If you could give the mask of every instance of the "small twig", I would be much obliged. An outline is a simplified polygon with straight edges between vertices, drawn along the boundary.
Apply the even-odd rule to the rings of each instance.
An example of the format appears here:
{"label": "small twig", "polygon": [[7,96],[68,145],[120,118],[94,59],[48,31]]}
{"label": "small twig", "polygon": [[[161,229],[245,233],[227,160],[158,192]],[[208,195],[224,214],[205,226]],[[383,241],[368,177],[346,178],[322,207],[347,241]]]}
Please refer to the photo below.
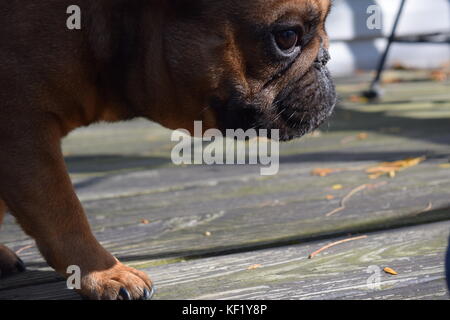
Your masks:
{"label": "small twig", "polygon": [[26,250],[33,247],[35,245],[28,245],[26,246],[25,246],[21,248],[14,252],[17,254],[17,255]]}
{"label": "small twig", "polygon": [[428,206],[424,209],[416,214],[418,214],[418,215],[431,211],[433,209],[433,205],[432,202],[429,202]]}
{"label": "small twig", "polygon": [[360,236],[346,239],[334,242],[327,245],[312,253],[308,256],[308,259],[312,259],[313,258],[318,254],[323,251],[328,249],[334,246],[344,243],[352,241],[364,239],[368,237],[367,235],[363,235],[365,236]]}
{"label": "small twig", "polygon": [[432,202],[429,202],[428,206],[423,210],[423,212],[427,212],[432,210],[433,206]]}
{"label": "small twig", "polygon": [[335,209],[325,215],[328,217],[329,217],[345,209],[346,207],[346,202],[354,195],[359,192],[364,190],[369,186],[368,184],[364,184],[354,189],[341,200],[341,203],[339,208]]}
{"label": "small twig", "polygon": [[341,200],[341,203],[339,208],[337,208],[326,214],[326,217],[329,217],[333,215],[346,209],[346,204],[350,199],[353,196],[359,192],[360,192],[366,189],[372,189],[377,188],[386,184],[388,183],[386,182],[382,182],[378,184],[365,184],[358,187],[354,189]]}

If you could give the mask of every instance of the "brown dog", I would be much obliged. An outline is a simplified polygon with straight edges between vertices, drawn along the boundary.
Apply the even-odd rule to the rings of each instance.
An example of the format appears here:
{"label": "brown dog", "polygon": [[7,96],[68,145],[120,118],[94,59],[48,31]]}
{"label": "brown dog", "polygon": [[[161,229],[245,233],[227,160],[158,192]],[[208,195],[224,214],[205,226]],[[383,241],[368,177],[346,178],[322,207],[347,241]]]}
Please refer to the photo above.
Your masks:
{"label": "brown dog", "polygon": [[[298,137],[315,128],[331,113],[335,103],[335,91],[325,65],[328,61],[327,44],[324,22],[330,9],[330,0],[42,0],[38,1],[15,0],[2,3],[0,13],[0,221],[8,207],[26,233],[33,237],[46,260],[59,274],[66,275],[67,266],[76,265],[82,269],[81,295],[93,299],[137,299],[151,297],[152,284],[146,274],[122,264],[103,248],[94,237],[68,175],[60,147],[60,139],[74,129],[100,121],[116,121],[142,116],[173,129],[184,128],[192,131],[194,120],[203,121],[203,128],[237,129],[258,128],[279,129],[283,140]],[[22,271],[24,267],[19,258],[4,246],[0,246],[0,271],[2,275]],[[81,8],[81,30],[70,30],[66,27],[67,9],[73,3]]]}

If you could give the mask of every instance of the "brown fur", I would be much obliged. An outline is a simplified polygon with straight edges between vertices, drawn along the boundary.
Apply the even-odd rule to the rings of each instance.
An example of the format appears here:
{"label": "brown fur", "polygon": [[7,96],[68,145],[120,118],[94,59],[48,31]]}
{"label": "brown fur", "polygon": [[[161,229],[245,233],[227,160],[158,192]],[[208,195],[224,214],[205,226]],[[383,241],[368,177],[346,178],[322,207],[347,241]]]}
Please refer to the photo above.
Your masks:
{"label": "brown fur", "polygon": [[[76,128],[100,121],[124,120],[142,116],[173,129],[184,128],[191,130],[194,120],[204,120],[204,129],[226,126],[219,111],[210,105],[211,100],[223,102],[238,89],[240,103],[270,106],[284,89],[308,82],[311,92],[322,92],[316,85],[321,75],[311,68],[322,44],[326,46],[327,40],[323,25],[329,6],[329,0],[212,0],[208,1],[166,0],[76,0],[82,11],[82,31],[69,31],[66,27],[66,8],[74,2],[70,0],[11,0],[1,6],[0,14],[0,223],[5,209],[4,201],[25,232],[36,240],[39,249],[49,264],[64,276],[69,265],[78,265],[83,273],[81,294],[91,299],[109,299],[124,298],[119,291],[124,287],[133,299],[141,298],[145,289],[150,290],[152,285],[146,274],[123,265],[102,247],[94,237],[67,172],[60,146],[61,138]],[[313,11],[319,13],[320,21],[313,38],[301,55],[283,75],[268,84],[268,80],[279,71],[280,65],[272,62],[250,43],[251,30],[260,25],[271,25],[280,13],[289,9],[296,19],[307,19]],[[17,260],[6,247],[0,247],[1,271]],[[311,100],[311,117],[329,110],[321,110],[321,95]],[[271,111],[264,111],[267,119],[272,119]]]}

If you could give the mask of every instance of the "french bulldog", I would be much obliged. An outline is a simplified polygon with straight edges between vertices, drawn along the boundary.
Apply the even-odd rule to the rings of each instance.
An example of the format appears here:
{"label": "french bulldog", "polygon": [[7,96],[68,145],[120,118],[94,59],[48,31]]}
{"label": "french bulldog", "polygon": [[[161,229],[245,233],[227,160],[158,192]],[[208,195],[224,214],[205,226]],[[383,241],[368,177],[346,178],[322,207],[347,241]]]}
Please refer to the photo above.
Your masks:
{"label": "french bulldog", "polygon": [[[335,89],[326,65],[329,59],[325,22],[331,6],[331,0],[43,0],[37,1],[13,0],[4,2],[0,9],[0,222],[7,211],[13,215],[26,233],[34,238],[41,253],[51,267],[65,277],[68,266],[77,265],[82,272],[80,294],[87,299],[115,299],[124,300],[149,299],[153,293],[153,285],[147,274],[122,264],[101,246],[94,236],[68,174],[61,149],[60,140],[74,129],[101,121],[111,122],[144,117],[171,129],[183,128],[192,132],[194,121],[202,121],[204,129],[279,129],[281,141],[299,137],[318,127],[331,113],[336,102]],[[0,246],[0,276],[23,271],[26,266],[8,247]],[[80,9],[80,28],[67,28],[68,8],[73,4]]]}

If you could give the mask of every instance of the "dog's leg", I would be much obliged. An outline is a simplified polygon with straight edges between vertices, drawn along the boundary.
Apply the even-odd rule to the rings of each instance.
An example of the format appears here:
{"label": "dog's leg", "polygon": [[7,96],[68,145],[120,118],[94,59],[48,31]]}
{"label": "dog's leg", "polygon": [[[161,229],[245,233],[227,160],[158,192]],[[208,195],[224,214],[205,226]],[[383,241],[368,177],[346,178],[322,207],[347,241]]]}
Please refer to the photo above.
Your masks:
{"label": "dog's leg", "polygon": [[[4,245],[0,244],[0,278],[25,271],[25,266],[22,260],[11,250]],[[0,226],[1,226],[6,210],[6,206],[4,202],[0,199]]]}
{"label": "dog's leg", "polygon": [[151,282],[146,274],[122,264],[99,244],[92,233],[82,207],[75,193],[65,165],[60,146],[61,133],[55,123],[35,118],[33,123],[22,130],[18,129],[2,132],[10,135],[9,139],[0,139],[0,149],[2,153],[0,165],[0,195],[25,232],[35,239],[38,247],[48,263],[61,275],[68,276],[66,272],[69,266],[77,266],[81,272],[81,284],[80,295],[90,299],[149,299],[153,292]]}

